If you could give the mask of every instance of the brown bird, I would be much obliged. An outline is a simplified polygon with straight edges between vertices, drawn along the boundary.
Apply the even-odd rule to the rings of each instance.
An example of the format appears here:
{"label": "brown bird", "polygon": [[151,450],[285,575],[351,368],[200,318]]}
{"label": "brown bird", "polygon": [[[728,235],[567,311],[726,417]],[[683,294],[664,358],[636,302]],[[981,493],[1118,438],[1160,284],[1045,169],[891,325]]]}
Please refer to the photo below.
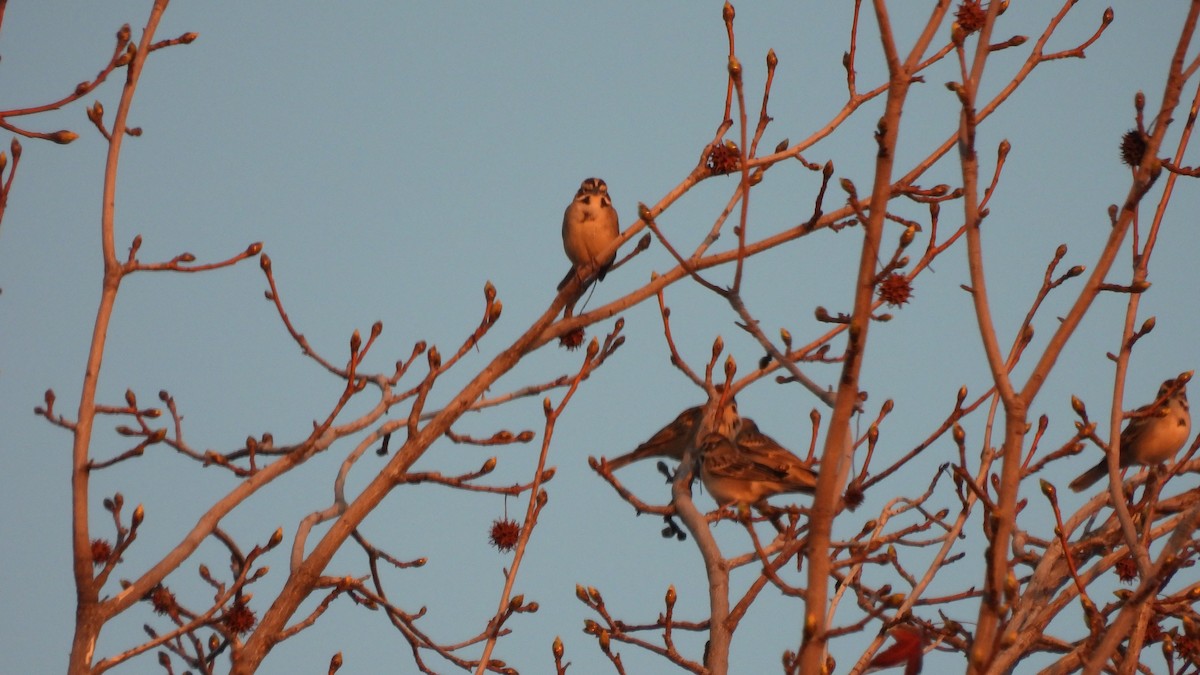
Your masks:
{"label": "brown bird", "polygon": [[[701,421],[704,409],[702,405],[685,409],[670,423],[658,431],[649,439],[630,452],[605,462],[611,472],[637,461],[650,457],[664,457],[681,461],[687,448],[695,444],[695,437]],[[736,402],[729,400],[716,425],[726,433],[738,423]]]}
{"label": "brown bird", "polygon": [[615,250],[603,260],[599,257],[611,247],[620,234],[618,215],[612,205],[605,182],[598,178],[586,178],[581,184],[573,200],[564,211],[562,227],[563,246],[573,268],[558,286],[560,290],[570,279],[572,274],[577,274],[584,269],[589,269],[602,281],[615,260]]}
{"label": "brown bird", "polygon": [[817,475],[807,463],[758,430],[757,425],[748,418],[742,418],[739,430],[731,437],[711,432],[706,438],[701,450],[700,475],[707,492],[723,507],[732,503],[755,505],[777,494],[797,492],[811,494],[815,491]]}
{"label": "brown bird", "polygon": [[[1119,466],[1123,468],[1133,465],[1155,465],[1171,459],[1186,443],[1190,435],[1191,420],[1186,393],[1186,386],[1194,371],[1188,371],[1175,378],[1166,380],[1160,387],[1155,401],[1148,405],[1138,408],[1120,435]],[[1093,467],[1076,478],[1068,485],[1072,491],[1081,492],[1108,475],[1107,458],[1103,458]]]}

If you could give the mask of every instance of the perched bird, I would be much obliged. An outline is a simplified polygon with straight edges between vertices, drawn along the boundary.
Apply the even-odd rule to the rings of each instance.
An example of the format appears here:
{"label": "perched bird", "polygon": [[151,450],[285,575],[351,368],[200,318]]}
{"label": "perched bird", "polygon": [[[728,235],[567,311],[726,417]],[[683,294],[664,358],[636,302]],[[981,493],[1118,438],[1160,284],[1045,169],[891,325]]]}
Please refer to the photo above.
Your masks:
{"label": "perched bird", "polygon": [[700,475],[706,489],[721,507],[734,503],[755,505],[776,494],[800,492],[811,494],[815,491],[817,476],[810,465],[758,430],[757,425],[749,418],[742,418],[737,432],[732,437],[710,432],[701,448]]}
{"label": "perched bird", "polygon": [[[1155,465],[1169,460],[1182,448],[1189,438],[1191,422],[1185,387],[1194,371],[1188,371],[1175,378],[1166,380],[1160,387],[1155,401],[1148,405],[1140,407],[1120,435],[1119,466],[1123,468],[1133,465]],[[1103,458],[1093,467],[1076,478],[1068,486],[1075,492],[1083,491],[1108,475],[1107,458]]]}
{"label": "perched bird", "polygon": [[590,268],[596,273],[598,280],[602,280],[615,259],[615,250],[605,260],[599,257],[610,248],[620,233],[618,217],[608,194],[606,182],[595,177],[583,180],[573,200],[564,212],[562,228],[563,247],[574,268],[559,284],[560,290],[579,269]]}
{"label": "perched bird", "polygon": [[[605,462],[610,471],[621,468],[633,462],[650,457],[664,457],[681,461],[686,449],[695,443],[695,437],[700,425],[704,410],[703,406],[696,406],[684,410],[670,423],[658,431],[649,439],[630,452]],[[729,433],[738,422],[736,402],[731,400],[726,403],[725,407],[716,424],[718,433]]]}

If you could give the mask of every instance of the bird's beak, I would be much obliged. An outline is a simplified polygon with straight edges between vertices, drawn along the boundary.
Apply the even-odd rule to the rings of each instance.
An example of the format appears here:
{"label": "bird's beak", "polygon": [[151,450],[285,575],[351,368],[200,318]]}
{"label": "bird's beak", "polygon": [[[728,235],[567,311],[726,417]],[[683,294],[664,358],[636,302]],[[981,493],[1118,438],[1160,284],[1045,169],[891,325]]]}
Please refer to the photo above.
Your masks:
{"label": "bird's beak", "polygon": [[1180,374],[1177,381],[1181,384],[1186,384],[1192,377],[1195,371],[1191,370]]}

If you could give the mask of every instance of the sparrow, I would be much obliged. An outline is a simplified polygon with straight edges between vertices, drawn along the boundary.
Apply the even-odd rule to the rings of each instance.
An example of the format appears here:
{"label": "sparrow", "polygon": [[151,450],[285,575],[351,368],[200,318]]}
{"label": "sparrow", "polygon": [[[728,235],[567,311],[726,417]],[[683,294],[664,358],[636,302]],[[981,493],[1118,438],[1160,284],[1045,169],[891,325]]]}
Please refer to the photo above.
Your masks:
{"label": "sparrow", "polygon": [[758,430],[757,425],[748,418],[742,418],[734,435],[711,433],[706,437],[701,449],[700,474],[704,486],[721,507],[734,503],[756,506],[775,494],[800,492],[810,494],[815,493],[817,476],[810,465]]}
{"label": "sparrow", "polygon": [[[670,423],[658,431],[649,439],[630,452],[605,462],[611,472],[637,461],[650,457],[664,457],[682,461],[686,449],[695,443],[695,439],[704,411],[704,406],[696,406],[684,410]],[[715,432],[720,433],[731,434],[733,429],[739,422],[735,400],[729,400],[715,423]]]}
{"label": "sparrow", "polygon": [[574,267],[559,285],[559,290],[570,280],[571,274],[590,268],[601,282],[615,260],[616,251],[612,252],[606,259],[600,259],[601,255],[609,249],[620,233],[618,217],[608,194],[606,182],[595,177],[583,180],[573,200],[566,209],[563,216],[562,233],[564,251]]}
{"label": "sparrow", "polygon": [[[1133,417],[1120,434],[1119,466],[1123,468],[1133,465],[1155,465],[1171,459],[1185,444],[1189,438],[1191,421],[1185,388],[1194,371],[1188,371],[1175,378],[1166,380],[1160,387],[1155,401],[1136,410]],[[1081,492],[1108,475],[1107,457],[1069,483],[1070,490]]]}

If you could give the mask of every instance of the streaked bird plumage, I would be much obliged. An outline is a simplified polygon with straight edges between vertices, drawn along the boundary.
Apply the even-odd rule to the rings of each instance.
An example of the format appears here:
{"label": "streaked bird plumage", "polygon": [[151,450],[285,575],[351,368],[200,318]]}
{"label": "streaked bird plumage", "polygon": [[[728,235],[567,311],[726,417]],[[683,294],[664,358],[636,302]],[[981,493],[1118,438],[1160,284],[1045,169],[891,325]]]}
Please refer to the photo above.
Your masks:
{"label": "streaked bird plumage", "polygon": [[750,418],[742,418],[737,433],[731,436],[711,432],[705,439],[701,449],[700,476],[705,488],[721,507],[735,503],[755,505],[772,496],[785,493],[813,493],[816,487],[817,475],[810,465],[783,447],[769,436],[760,432],[756,424]]}
{"label": "streaked bird plumage", "polygon": [[[694,444],[704,411],[704,406],[695,406],[682,411],[672,422],[662,428],[632,451],[604,462],[610,470],[616,470],[636,461],[652,457],[663,457],[681,461],[687,448]],[[723,411],[717,418],[714,425],[720,433],[728,433],[738,422],[736,402],[728,400]]]}

